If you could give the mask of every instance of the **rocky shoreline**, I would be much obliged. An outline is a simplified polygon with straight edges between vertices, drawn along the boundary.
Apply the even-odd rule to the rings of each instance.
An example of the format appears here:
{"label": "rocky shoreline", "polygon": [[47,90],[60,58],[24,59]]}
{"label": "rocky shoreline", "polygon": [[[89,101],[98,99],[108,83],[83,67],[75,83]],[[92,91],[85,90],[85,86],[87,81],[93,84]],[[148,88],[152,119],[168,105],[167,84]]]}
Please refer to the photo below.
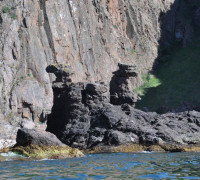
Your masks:
{"label": "rocky shoreline", "polygon": [[134,82],[136,78],[137,74],[135,66],[131,66],[123,64],[119,64],[119,70],[113,73],[113,77],[109,85],[107,85],[103,82],[89,83],[85,82],[73,83],[70,78],[70,74],[65,72],[62,68],[49,67],[47,72],[54,73],[57,77],[56,81],[53,83],[54,99],[54,105],[52,109],[52,113],[48,116],[47,130],[53,133],[64,143],[70,146],[84,150],[98,152],[103,152],[107,149],[112,152],[119,151],[127,152],[126,147],[137,147],[129,151],[151,150],[151,146],[153,151],[199,151],[200,143],[200,113],[196,111],[187,111],[179,113],[168,113],[161,115],[154,112],[148,112],[148,113],[135,109],[134,105],[138,98],[133,92]]}
{"label": "rocky shoreline", "polygon": [[54,105],[51,114],[49,114],[47,122],[47,133],[43,130],[37,130],[35,126],[29,126],[25,123],[24,128],[18,130],[16,143],[13,147],[1,150],[0,152],[6,152],[10,151],[19,153],[28,157],[37,159],[48,158],[53,159],[57,158],[80,157],[84,156],[82,152],[87,153],[124,152],[139,152],[144,151],[167,152],[200,152],[200,112],[194,111],[187,111],[179,113],[168,113],[160,115],[154,112],[144,112],[134,108],[135,103],[140,98],[133,92],[134,82],[137,76],[136,67],[131,65],[119,64],[119,70],[114,72],[109,86],[103,82],[83,82],[73,83],[70,77],[71,73],[66,68],[62,66],[57,67],[52,65],[47,68],[47,72],[56,74],[56,79],[53,84],[54,98]]}
{"label": "rocky shoreline", "polygon": [[48,132],[36,130],[37,129],[28,129],[24,128],[18,130],[17,135],[16,143],[13,147],[7,148],[0,150],[0,153],[4,153],[13,152],[20,155],[33,159],[62,159],[76,157],[83,157],[84,155],[82,152],[77,149],[73,148],[71,148],[68,146],[64,144],[59,140],[57,138],[54,134]]}
{"label": "rocky shoreline", "polygon": [[[17,149],[28,156],[38,152],[45,151],[51,157],[48,153],[56,149],[62,154],[62,146],[76,148],[87,153],[106,152],[169,151],[173,152],[194,151],[200,151],[200,110],[199,102],[198,65],[199,54],[198,45],[200,22],[200,2],[196,0],[191,1],[187,0],[183,1],[179,0],[136,1],[114,0],[104,1],[96,0],[84,2],[80,1],[20,0],[0,0],[0,33],[1,39],[0,48],[0,152],[13,151]],[[180,86],[180,90],[184,87],[180,100],[180,104],[175,107],[167,107],[167,102],[157,106],[162,115],[152,112],[145,112],[138,110],[134,107],[139,98],[132,90],[142,84],[144,75],[167,63],[177,62],[177,66],[170,66],[177,74],[172,74],[167,70],[160,70],[164,74],[170,75],[168,82]],[[54,143],[50,146],[46,146],[44,141],[40,145],[32,143],[27,145],[20,145],[18,137],[22,131],[29,137],[33,139],[50,138],[53,133],[60,143],[59,148]],[[177,93],[172,96],[163,90],[164,98],[174,100],[179,91],[175,86],[175,91],[166,83],[161,87]],[[172,83],[171,77],[184,80],[177,83]],[[156,93],[158,103],[161,94]],[[188,93],[192,101],[187,102]],[[150,100],[154,98],[148,92]],[[117,63],[119,69],[111,74],[117,67]],[[150,105],[143,110],[149,110]],[[36,133],[42,136],[32,136]],[[193,99],[198,101],[193,103]],[[131,63],[135,65],[126,65]],[[168,113],[173,111],[177,113]]]}

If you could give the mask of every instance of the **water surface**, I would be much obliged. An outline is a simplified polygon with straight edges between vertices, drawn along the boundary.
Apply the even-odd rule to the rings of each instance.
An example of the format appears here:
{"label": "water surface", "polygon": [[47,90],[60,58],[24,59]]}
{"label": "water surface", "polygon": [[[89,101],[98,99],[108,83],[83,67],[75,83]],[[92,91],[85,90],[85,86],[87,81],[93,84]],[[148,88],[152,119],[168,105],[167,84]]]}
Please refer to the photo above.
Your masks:
{"label": "water surface", "polygon": [[76,158],[61,160],[24,161],[19,160],[0,162],[0,179],[8,179],[6,178],[23,180],[24,179],[61,179],[71,180],[100,179],[167,179],[200,179],[200,153],[117,153],[115,154],[112,153],[108,154],[98,154],[88,155],[83,158]]}

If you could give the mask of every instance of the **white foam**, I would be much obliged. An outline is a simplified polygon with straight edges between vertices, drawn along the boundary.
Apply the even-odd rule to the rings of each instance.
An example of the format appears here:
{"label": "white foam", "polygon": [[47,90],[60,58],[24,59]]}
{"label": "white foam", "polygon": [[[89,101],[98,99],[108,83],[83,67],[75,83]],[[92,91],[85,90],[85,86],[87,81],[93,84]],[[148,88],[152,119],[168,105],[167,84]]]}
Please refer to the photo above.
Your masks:
{"label": "white foam", "polygon": [[1,153],[0,155],[4,157],[24,157],[22,156],[12,152],[7,152],[9,153]]}
{"label": "white foam", "polygon": [[143,151],[140,153],[154,153],[151,151]]}

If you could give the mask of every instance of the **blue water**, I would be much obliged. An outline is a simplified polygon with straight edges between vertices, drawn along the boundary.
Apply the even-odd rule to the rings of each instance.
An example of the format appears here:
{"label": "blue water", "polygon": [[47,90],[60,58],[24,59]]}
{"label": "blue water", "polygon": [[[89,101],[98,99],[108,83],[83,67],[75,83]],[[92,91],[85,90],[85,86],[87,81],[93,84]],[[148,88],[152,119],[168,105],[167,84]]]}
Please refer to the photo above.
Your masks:
{"label": "blue water", "polygon": [[175,179],[200,179],[200,153],[118,153],[114,154],[98,154],[88,155],[83,158],[76,158],[61,160],[52,160],[32,161],[28,160],[24,161],[20,160],[0,162],[0,179],[17,179],[21,180],[26,179],[55,179],[66,180],[105,179]]}

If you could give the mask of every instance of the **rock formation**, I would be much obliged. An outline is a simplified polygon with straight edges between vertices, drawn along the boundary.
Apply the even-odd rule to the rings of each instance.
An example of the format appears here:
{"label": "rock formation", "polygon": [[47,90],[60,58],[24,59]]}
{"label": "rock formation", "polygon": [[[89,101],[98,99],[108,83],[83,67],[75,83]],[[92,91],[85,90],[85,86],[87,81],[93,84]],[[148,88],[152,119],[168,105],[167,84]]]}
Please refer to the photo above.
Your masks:
{"label": "rock formation", "polygon": [[36,130],[37,129],[31,129],[22,128],[24,129],[19,129],[17,133],[17,142],[15,146],[11,148],[3,150],[1,151],[10,151],[15,152],[24,156],[36,159],[61,159],[75,157],[82,157],[84,156],[82,152],[77,149],[70,148],[70,147],[64,144],[59,140],[57,138],[54,134],[48,132]]}
{"label": "rock formation", "polygon": [[[123,0],[118,0],[103,1],[95,0],[91,1],[87,0],[83,1],[75,0],[34,0],[30,1],[24,0],[0,0],[0,112],[6,121],[10,115],[34,121],[42,121],[46,120],[46,116],[51,110],[53,103],[53,94],[50,82],[54,81],[54,77],[49,75],[45,70],[48,65],[53,64],[61,64],[68,65],[74,73],[72,77],[73,81],[104,81],[108,83],[111,77],[111,73],[116,69],[118,62],[125,63],[136,63],[140,77],[141,73],[147,71],[152,68],[154,61],[157,56],[158,44],[161,35],[160,20],[160,14],[169,13],[170,17],[166,16],[165,24],[167,28],[168,38],[171,39],[174,35],[174,21],[170,21],[175,18],[175,13],[179,4],[174,0],[169,0],[165,1],[159,0],[154,1],[150,0],[145,1]],[[138,77],[137,84],[142,83]]]}
{"label": "rock formation", "polygon": [[[2,0],[0,2],[0,121],[4,124],[8,124],[13,130],[15,135],[22,121],[45,122],[50,111],[53,105],[53,93],[51,84],[55,79],[55,75],[49,75],[46,71],[46,67],[52,64],[57,65],[62,64],[70,69],[74,73],[71,78],[73,82],[86,81],[92,82],[101,81],[110,82],[111,72],[115,71],[118,63],[136,64],[138,74],[134,85],[137,86],[141,84],[141,75],[146,72],[152,69],[155,64],[155,60],[162,51],[161,47],[170,45],[175,38],[182,38],[185,46],[189,40],[193,37],[193,26],[184,19],[179,17],[177,12],[185,7],[196,13],[189,13],[188,19],[194,19],[195,24],[199,25],[199,8],[198,1],[164,0],[143,0],[139,1],[131,0],[85,0],[83,1],[77,0]],[[3,127],[0,131],[10,142],[9,132],[5,132]],[[128,97],[134,103],[137,97]],[[0,140],[5,141],[5,138],[1,136]],[[85,88],[85,84],[81,84],[82,87]]]}
{"label": "rock formation", "polygon": [[[200,141],[200,113],[195,111],[179,113],[169,113],[161,115],[154,113],[146,113],[134,108],[134,97],[133,90],[131,96],[131,89],[127,90],[128,84],[124,84],[128,79],[136,76],[133,66],[119,64],[119,70],[115,72],[113,78],[115,83],[117,78],[118,85],[113,87],[113,81],[109,86],[102,82],[91,83],[81,82],[75,83],[68,81],[63,82],[61,78],[53,83],[54,99],[54,105],[51,113],[48,118],[48,126],[47,130],[57,135],[58,138],[64,143],[70,146],[83,149],[100,148],[108,146],[109,147],[123,145],[135,145],[150,146],[154,145],[160,147],[159,150],[181,151],[184,149],[176,146],[189,147],[191,144],[199,147]],[[113,103],[110,103],[110,98],[111,100],[109,91],[121,96],[115,96]],[[65,74],[62,70],[57,69],[56,73]]]}
{"label": "rock formation", "polygon": [[136,66],[134,66],[122,64],[119,63],[118,66],[119,66],[119,70],[113,73],[114,75],[111,80],[110,85],[110,100],[111,104],[115,105],[119,105],[127,103],[127,104],[134,105],[137,101],[139,97],[137,97],[137,95],[133,93],[134,86],[136,83],[136,78],[138,74],[137,74],[136,70]]}

